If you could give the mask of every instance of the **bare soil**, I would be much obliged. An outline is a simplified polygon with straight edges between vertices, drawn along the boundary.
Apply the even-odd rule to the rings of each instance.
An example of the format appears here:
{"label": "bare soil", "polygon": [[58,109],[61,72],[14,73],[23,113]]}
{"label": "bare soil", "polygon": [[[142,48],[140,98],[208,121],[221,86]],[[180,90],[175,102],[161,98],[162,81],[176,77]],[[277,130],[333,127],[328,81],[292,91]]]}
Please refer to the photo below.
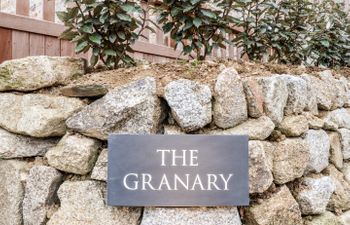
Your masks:
{"label": "bare soil", "polygon": [[[202,61],[204,62],[193,61],[189,62],[185,61],[177,61],[165,63],[161,63],[141,64],[137,66],[128,68],[122,68],[114,70],[95,72],[91,72],[87,74],[69,82],[66,86],[75,85],[80,85],[99,84],[104,85],[110,89],[117,87],[146,76],[151,76],[155,78],[157,82],[157,92],[161,96],[165,85],[174,80],[181,79],[181,78],[193,80],[204,84],[208,84],[212,90],[213,89],[217,76],[222,69],[226,67],[232,67],[237,70],[241,77],[268,76],[274,74],[287,74],[300,75],[304,73],[317,75],[317,73],[324,70],[324,69],[316,67],[310,67],[264,63],[256,63],[240,60],[217,60],[215,61]],[[350,68],[341,68],[343,69],[334,70],[333,73],[335,77],[343,76],[350,77]],[[41,93],[59,95],[60,86],[39,91]]]}

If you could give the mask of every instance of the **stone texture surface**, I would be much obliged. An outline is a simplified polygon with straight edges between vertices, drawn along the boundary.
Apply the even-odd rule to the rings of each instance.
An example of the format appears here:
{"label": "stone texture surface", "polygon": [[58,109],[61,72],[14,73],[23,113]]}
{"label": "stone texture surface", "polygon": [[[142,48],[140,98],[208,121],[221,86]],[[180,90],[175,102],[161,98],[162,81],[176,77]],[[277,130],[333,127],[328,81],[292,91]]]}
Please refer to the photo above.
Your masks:
{"label": "stone texture surface", "polygon": [[22,183],[22,178],[24,174],[28,170],[27,165],[28,166],[25,162],[13,160],[0,160],[0,210],[1,214],[0,219],[0,225],[23,225],[22,214],[22,203],[24,196],[24,186]]}
{"label": "stone texture surface", "polygon": [[91,176],[92,179],[103,181],[107,181],[107,174],[108,156],[108,151],[107,149],[103,149],[98,157],[98,158],[92,171]]}
{"label": "stone texture surface", "polygon": [[58,191],[58,195],[61,205],[57,212],[54,213],[46,225],[102,225],[137,225],[141,210],[137,208],[113,207],[106,206],[105,201],[105,186],[99,182],[93,181],[65,181],[60,187]]}
{"label": "stone texture surface", "polygon": [[248,106],[248,113],[250,117],[257,118],[263,115],[264,113],[263,105],[264,99],[263,95],[262,88],[258,83],[256,79],[252,78],[248,78],[244,80],[243,84],[246,97]]}
{"label": "stone texture surface", "polygon": [[300,136],[306,132],[309,128],[307,118],[302,115],[294,115],[285,117],[284,118],[280,124],[278,125],[278,129],[282,131],[286,136],[292,137],[296,137]]}
{"label": "stone texture surface", "polygon": [[335,165],[338,169],[341,169],[343,166],[343,156],[341,144],[340,139],[340,135],[336,132],[330,132],[328,134],[330,142],[330,156],[329,161]]}
{"label": "stone texture surface", "polygon": [[298,205],[289,190],[286,186],[282,186],[280,189],[269,198],[265,200],[261,201],[261,203],[255,203],[246,209],[245,217],[246,219],[246,225],[301,225],[303,224],[300,210]]}
{"label": "stone texture surface", "polygon": [[342,167],[342,172],[344,175],[345,180],[350,184],[350,162],[346,162],[344,165],[343,169]]}
{"label": "stone texture surface", "polygon": [[330,87],[329,83],[319,77],[311,76],[309,76],[311,87],[316,93],[316,97],[318,108],[325,110],[330,110],[332,107],[336,97],[334,90]]}
{"label": "stone texture surface", "polygon": [[321,177],[308,177],[302,178],[300,182],[298,187],[293,191],[294,196],[300,207],[300,209],[303,215],[308,215],[321,214],[326,212],[326,208],[332,194],[335,190],[335,185],[330,177],[326,176]]}
{"label": "stone texture surface", "polygon": [[42,156],[46,153],[48,149],[56,145],[58,141],[57,139],[43,139],[35,138],[14,134],[0,128],[0,158],[6,159],[13,158],[29,157],[38,156]]}
{"label": "stone texture surface", "polygon": [[182,131],[181,128],[175,125],[164,125],[164,134],[167,135],[171,135],[184,134],[186,133]]}
{"label": "stone texture surface", "polygon": [[212,118],[212,107],[211,98],[212,98],[210,89],[207,85],[202,85],[196,82],[184,79],[180,79],[169,83],[165,88],[164,96],[167,102],[171,109],[172,114],[177,123],[187,132],[194,131],[203,127],[211,122]]}
{"label": "stone texture surface", "polygon": [[315,172],[319,173],[320,172],[327,167],[329,163],[328,160],[329,159],[330,143],[329,138],[326,132],[322,130],[310,130],[306,133],[305,140],[309,147],[310,157],[310,159],[307,167],[306,172]]}
{"label": "stone texture surface", "polygon": [[303,224],[306,225],[342,225],[338,217],[332,213],[328,211],[320,215],[315,216],[309,221],[307,221]]}
{"label": "stone texture surface", "polygon": [[49,209],[49,207],[53,205],[57,199],[56,193],[59,186],[63,178],[61,174],[55,169],[50,167],[44,166],[34,166],[30,171],[28,177],[26,181],[25,196],[23,202],[23,217],[24,225],[43,225],[47,220],[46,214]]}
{"label": "stone texture surface", "polygon": [[308,98],[308,89],[307,82],[303,79],[302,78],[290,75],[283,75],[279,77],[284,80],[286,82],[288,91],[288,97],[286,106],[284,110],[285,114],[285,115],[298,114],[302,112],[306,108],[308,101],[307,96]]}
{"label": "stone texture surface", "polygon": [[311,114],[315,115],[319,114],[318,113],[317,97],[316,90],[314,90],[312,84],[312,80],[311,76],[306,74],[302,74],[300,77],[306,81],[307,85],[307,101],[306,105],[305,110],[309,111]]}
{"label": "stone texture surface", "polygon": [[271,76],[273,77],[268,77],[260,78],[259,81],[262,87],[264,99],[264,110],[267,116],[271,118],[271,119],[275,124],[279,124],[283,119],[284,113],[284,109],[286,105],[288,97],[288,90],[286,82],[282,79],[279,78],[279,76]]}
{"label": "stone texture surface", "polygon": [[332,91],[333,102],[332,103],[331,109],[335,109],[343,106],[347,100],[347,96],[346,92],[347,87],[344,86],[347,84],[345,84],[341,81],[337,79],[332,75],[332,71],[328,70],[327,70],[320,72],[319,75],[322,80],[327,83],[329,90]]}
{"label": "stone texture surface", "polygon": [[327,124],[336,124],[336,127],[339,128],[345,128],[350,129],[350,113],[344,108],[340,108],[342,109],[337,109],[326,114],[324,121]]}
{"label": "stone texture surface", "polygon": [[349,91],[348,82],[347,78],[343,77],[341,77],[336,80],[335,85],[337,96],[334,105],[334,107],[348,107],[349,105]]}
{"label": "stone texture surface", "polygon": [[160,101],[156,95],[156,87],[155,78],[147,77],[114,89],[107,94],[102,98],[85,107],[85,108],[68,119],[66,123],[69,128],[79,132],[87,136],[94,137],[99,139],[106,140],[109,133],[126,133],[141,134],[156,133],[158,130],[163,117]]}
{"label": "stone texture surface", "polygon": [[342,148],[343,158],[346,159],[350,159],[350,130],[343,128],[344,129],[339,129],[338,131],[340,135],[341,144]]}
{"label": "stone texture surface", "polygon": [[46,153],[46,157],[50,165],[60,170],[70,173],[81,174],[81,175],[89,173],[92,169],[96,161],[98,150],[101,143],[97,140],[86,137],[79,134],[66,134],[60,141],[56,147],[52,148]]}
{"label": "stone texture surface", "polygon": [[235,207],[207,208],[151,208],[147,207],[149,208],[145,208],[142,221],[140,225],[185,225],[183,224],[190,225],[241,225],[241,221],[237,210]]}
{"label": "stone texture surface", "polygon": [[271,119],[267,116],[263,116],[257,119],[250,119],[247,121],[233,128],[228,129],[224,130],[214,130],[210,132],[211,134],[226,135],[248,135],[250,140],[263,140],[267,138],[272,132],[274,130],[275,126]]}
{"label": "stone texture surface", "polygon": [[315,116],[310,112],[303,112],[302,115],[305,116],[308,122],[309,128],[312,129],[319,130],[317,129],[322,129],[324,126],[324,121],[321,119]]}
{"label": "stone texture surface", "polygon": [[0,93],[0,126],[9,131],[16,133],[36,137],[63,136],[66,130],[65,120],[75,112],[81,109],[85,105],[81,100],[72,98],[57,96],[52,96],[41,94],[34,94],[18,95],[10,93]]}
{"label": "stone texture surface", "polygon": [[350,209],[350,184],[345,181],[344,176],[341,172],[336,169],[333,165],[329,165],[325,171],[325,174],[331,177],[336,187],[334,192],[327,207],[329,209],[332,211],[344,211]]}
{"label": "stone texture surface", "polygon": [[29,91],[60,84],[65,84],[70,79],[84,74],[84,61],[80,59],[76,59],[68,57],[33,56],[24,58],[5,61],[0,66],[0,91],[18,90],[19,91]]}
{"label": "stone texture surface", "polygon": [[214,93],[213,115],[214,123],[219,127],[224,128],[228,128],[233,127],[243,122],[248,119],[248,114],[247,103],[243,87],[242,81],[236,70],[232,68],[227,68],[222,71],[218,76],[215,84]]}
{"label": "stone texture surface", "polygon": [[272,173],[270,169],[268,159],[265,153],[264,146],[264,144],[260,141],[249,141],[249,193],[262,193],[268,189],[271,185],[273,181],[273,178]]}
{"label": "stone texture surface", "polygon": [[349,225],[350,223],[350,210],[344,213],[339,216],[339,219],[341,223],[341,225]]}
{"label": "stone texture surface", "polygon": [[72,97],[99,97],[105,95],[108,91],[108,90],[105,86],[96,84],[91,84],[93,85],[81,85],[67,86],[60,89],[61,94],[65,96]]}
{"label": "stone texture surface", "polygon": [[273,171],[274,181],[278,184],[283,184],[293,180],[302,176],[304,172],[309,161],[309,153],[307,145],[303,139],[297,138],[287,139],[283,141],[277,143],[277,145],[273,153],[273,168],[272,173]]}

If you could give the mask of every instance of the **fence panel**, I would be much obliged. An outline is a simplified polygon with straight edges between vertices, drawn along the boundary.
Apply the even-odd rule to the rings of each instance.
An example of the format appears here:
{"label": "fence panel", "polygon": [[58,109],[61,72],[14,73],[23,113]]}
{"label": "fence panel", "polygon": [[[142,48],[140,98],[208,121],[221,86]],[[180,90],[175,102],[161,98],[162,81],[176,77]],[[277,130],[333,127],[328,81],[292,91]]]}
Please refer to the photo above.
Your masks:
{"label": "fence panel", "polygon": [[[65,28],[57,17],[55,11],[61,11],[65,9],[64,0],[0,0],[0,62],[7,59],[18,58],[33,55],[40,55],[45,54],[55,56],[77,56],[74,51],[74,45],[66,41],[56,39]],[[150,23],[149,25],[156,31],[155,33],[145,30],[143,34],[148,38],[141,38],[131,47],[136,51],[133,55],[135,58],[148,60],[154,62],[163,62],[178,58],[187,59],[187,57],[181,55],[181,45],[174,51],[175,42],[162,32],[162,30]],[[227,49],[214,49],[213,57],[220,57],[237,58],[238,49],[229,45]],[[156,15],[149,14],[148,17],[156,22]],[[79,57],[83,57],[88,58],[90,54],[80,54]],[[147,9],[147,3],[142,4]]]}

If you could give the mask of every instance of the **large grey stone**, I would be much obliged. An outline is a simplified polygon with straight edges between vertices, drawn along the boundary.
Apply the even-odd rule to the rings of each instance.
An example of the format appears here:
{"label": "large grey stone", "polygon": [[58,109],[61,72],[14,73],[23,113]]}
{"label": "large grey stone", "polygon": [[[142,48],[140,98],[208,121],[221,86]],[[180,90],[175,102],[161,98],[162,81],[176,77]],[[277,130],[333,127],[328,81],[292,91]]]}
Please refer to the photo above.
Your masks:
{"label": "large grey stone", "polygon": [[346,109],[342,108],[341,109],[337,109],[326,114],[324,118],[324,122],[330,124],[334,123],[335,124],[337,125],[337,128],[345,128],[350,129],[350,114]]}
{"label": "large grey stone", "polygon": [[332,213],[328,211],[326,211],[326,212],[320,215],[315,216],[310,220],[305,221],[304,225],[342,225],[338,217]]}
{"label": "large grey stone", "polygon": [[306,133],[305,140],[306,142],[309,147],[310,157],[310,159],[307,167],[306,172],[315,172],[319,173],[320,172],[327,167],[329,163],[328,161],[330,153],[330,143],[329,138],[326,132],[322,130],[310,130]]}
{"label": "large grey stone", "polygon": [[82,108],[84,104],[81,100],[77,99],[59,96],[52,96],[41,94],[32,94],[18,95],[11,93],[2,93],[0,96],[0,126],[9,131],[20,134],[36,137],[40,137],[63,136],[66,130],[65,120],[74,113]]}
{"label": "large grey stone", "polygon": [[27,172],[28,167],[27,163],[21,161],[11,160],[0,160],[0,210],[1,214],[0,219],[0,225],[23,225],[22,214],[22,203],[24,196],[24,186],[22,183],[22,178]]}
{"label": "large grey stone", "polygon": [[344,176],[341,172],[336,169],[332,164],[330,164],[325,171],[325,174],[331,177],[336,187],[334,192],[332,195],[328,205],[327,208],[331,210],[332,211],[344,211],[350,209],[350,184],[345,181]]}
{"label": "large grey stone", "polygon": [[107,181],[107,175],[108,157],[108,153],[107,149],[103,149],[98,157],[98,158],[92,171],[91,176],[92,179],[103,181]]}
{"label": "large grey stone", "polygon": [[330,156],[329,161],[339,169],[341,169],[343,166],[343,156],[341,144],[340,139],[340,135],[336,132],[330,132],[328,134],[330,142]]}
{"label": "large grey stone", "polygon": [[278,129],[282,131],[286,136],[292,137],[296,137],[300,136],[306,132],[309,128],[308,120],[307,120],[305,116],[301,115],[292,115],[290,116],[286,116],[278,126]]}
{"label": "large grey stone", "polygon": [[66,134],[60,141],[57,146],[52,148],[46,153],[46,157],[50,165],[60,170],[70,173],[81,174],[81,175],[89,173],[92,169],[96,161],[98,150],[101,144],[99,141],[83,136],[79,134]]}
{"label": "large grey stone", "polygon": [[273,178],[272,173],[270,169],[268,159],[265,153],[264,146],[264,144],[260,141],[249,141],[249,193],[262,193],[268,189],[271,185],[273,181]]}
{"label": "large grey stone", "polygon": [[285,114],[285,115],[298,114],[302,112],[303,112],[307,105],[308,101],[307,96],[308,98],[308,89],[307,82],[303,79],[302,78],[290,75],[281,75],[280,78],[282,79],[286,82],[288,91],[288,98],[286,106],[284,110]]}
{"label": "large grey stone", "polygon": [[247,101],[248,109],[248,113],[250,117],[257,118],[263,115],[264,114],[264,110],[263,106],[264,100],[262,89],[262,88],[258,83],[256,79],[252,78],[245,78],[243,84],[245,93]]}
{"label": "large grey stone", "polygon": [[248,135],[251,140],[263,140],[270,136],[275,127],[274,123],[272,121],[269,117],[265,116],[255,119],[250,119],[247,121],[233,128],[228,129],[224,130],[216,130],[210,131],[211,134],[224,135]]}
{"label": "large grey stone", "polygon": [[350,185],[350,162],[346,162],[345,164],[344,162],[344,167],[342,169],[342,173],[344,174],[344,178]]}
{"label": "large grey stone", "polygon": [[287,139],[283,141],[277,143],[277,145],[273,153],[273,168],[272,173],[273,171],[274,181],[278,184],[283,184],[291,181],[302,176],[304,172],[309,161],[309,151],[307,145],[303,139],[297,138]]}
{"label": "large grey stone", "polygon": [[300,207],[301,211],[303,215],[311,215],[324,213],[326,212],[326,208],[332,194],[335,190],[335,185],[330,177],[326,176],[321,177],[308,177],[302,178],[297,187],[293,191],[294,196]]}
{"label": "large grey stone", "polygon": [[61,205],[57,212],[54,213],[46,225],[102,225],[138,225],[138,220],[141,214],[141,210],[137,208],[113,207],[107,206],[105,202],[105,185],[96,181],[65,181],[60,187],[58,191],[58,195]]}
{"label": "large grey stone", "polygon": [[181,127],[187,132],[194,131],[203,127],[211,122],[212,118],[212,106],[211,101],[212,95],[209,87],[190,80],[182,79],[173,81],[166,85],[165,90],[164,96],[167,102],[170,107],[172,114],[174,118]]}
{"label": "large grey stone", "polygon": [[46,153],[48,149],[56,145],[58,141],[57,139],[42,139],[25,136],[14,134],[0,128],[0,158],[6,159],[13,158],[29,157],[38,156],[42,156]]}
{"label": "large grey stone", "polygon": [[264,110],[267,116],[271,118],[271,119],[275,124],[279,124],[283,119],[284,113],[284,109],[286,105],[288,97],[288,90],[286,82],[278,76],[273,76],[271,77],[267,77],[261,78],[258,80],[262,87],[262,89],[264,97]]}
{"label": "large grey stone", "polygon": [[338,131],[340,135],[341,144],[342,148],[343,157],[345,160],[350,159],[350,130],[348,129],[342,128],[344,129],[339,129]]}
{"label": "large grey stone", "polygon": [[246,225],[302,225],[303,223],[300,210],[298,205],[287,187],[284,184],[277,192],[273,194],[267,199],[261,199],[258,203],[254,203],[250,206],[246,208],[245,218],[246,220]]}
{"label": "large grey stone", "polygon": [[214,95],[213,116],[215,124],[219,127],[224,128],[228,128],[233,127],[243,122],[248,119],[248,114],[247,103],[243,87],[242,81],[236,70],[232,68],[227,68],[218,75],[215,85],[214,91]]}
{"label": "large grey stone", "polygon": [[331,109],[335,100],[336,96],[335,90],[333,90],[332,85],[328,82],[321,78],[322,77],[309,76],[311,87],[316,93],[316,97],[317,103],[319,109],[327,110]]}
{"label": "large grey stone", "polygon": [[198,225],[241,225],[241,221],[237,209],[234,207],[208,208],[149,208],[145,208],[142,220],[140,225]]}
{"label": "large grey stone", "polygon": [[332,91],[331,95],[333,99],[332,100],[332,104],[331,109],[335,109],[343,106],[348,99],[347,98],[347,84],[342,81],[344,80],[339,80],[335,78],[332,74],[332,71],[328,70],[326,70],[319,73],[319,77],[327,84],[330,91]]}
{"label": "large grey stone", "polygon": [[305,110],[309,111],[311,114],[315,115],[319,114],[318,113],[317,96],[316,91],[313,86],[312,82],[312,78],[310,75],[306,74],[302,74],[300,77],[306,81],[307,85],[307,93],[306,98],[307,96],[307,101],[306,105]]}
{"label": "large grey stone", "polygon": [[68,119],[66,123],[68,127],[87,136],[94,137],[99,139],[106,140],[109,133],[134,133],[141,134],[156,133],[159,129],[163,114],[162,112],[160,100],[156,95],[156,83],[154,78],[150,77],[147,77],[114,89],[100,99],[87,106],[77,113]]}
{"label": "large grey stone", "polygon": [[346,77],[341,76],[339,79],[341,89],[345,91],[345,93],[342,93],[344,98],[344,107],[349,108],[350,106],[350,83]]}
{"label": "large grey stone", "polygon": [[23,202],[23,217],[24,225],[44,225],[47,220],[47,213],[50,207],[55,203],[57,199],[57,195],[56,193],[59,186],[62,181],[63,177],[56,169],[50,167],[44,166],[34,166],[30,171],[28,177],[26,181],[25,196]]}
{"label": "large grey stone", "polygon": [[350,225],[350,210],[345,212],[339,216],[339,219],[341,223],[341,225]]}
{"label": "large grey stone", "polygon": [[335,83],[336,93],[337,95],[335,101],[333,105],[333,108],[339,108],[348,105],[349,101],[348,95],[349,91],[348,82],[346,78],[344,77],[340,77],[339,79],[335,79]]}
{"label": "large grey stone", "polygon": [[5,61],[0,66],[0,91],[18,90],[19,91],[30,91],[39,89],[45,87],[61,84],[65,84],[68,80],[80,75],[84,75],[84,61],[81,59],[77,59],[66,57],[33,56],[29,57]]}

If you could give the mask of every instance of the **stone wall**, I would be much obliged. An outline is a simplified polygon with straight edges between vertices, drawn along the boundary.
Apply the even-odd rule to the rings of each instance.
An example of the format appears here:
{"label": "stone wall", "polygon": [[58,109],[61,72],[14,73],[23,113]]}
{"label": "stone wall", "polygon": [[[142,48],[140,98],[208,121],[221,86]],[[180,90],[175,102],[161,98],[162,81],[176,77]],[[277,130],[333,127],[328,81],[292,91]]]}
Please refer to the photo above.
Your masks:
{"label": "stone wall", "polygon": [[[333,75],[331,71],[323,71],[316,75],[305,74],[296,76],[284,74],[267,76],[240,77],[234,68],[222,66],[213,86],[185,79],[173,80],[158,95],[156,79],[151,75],[108,90],[100,85],[80,86],[65,86],[68,81],[84,74],[84,62],[78,59],[47,57],[42,56],[9,61],[0,64],[0,225],[87,225],[137,225],[244,225],[350,225],[350,108],[350,87],[347,78]],[[108,207],[105,201],[106,191],[107,137],[110,132],[118,133],[157,134],[216,134],[227,135],[244,134],[249,135],[249,173],[251,202],[249,207],[189,208],[130,208]],[[59,85],[61,93],[50,93],[49,87]]]}

